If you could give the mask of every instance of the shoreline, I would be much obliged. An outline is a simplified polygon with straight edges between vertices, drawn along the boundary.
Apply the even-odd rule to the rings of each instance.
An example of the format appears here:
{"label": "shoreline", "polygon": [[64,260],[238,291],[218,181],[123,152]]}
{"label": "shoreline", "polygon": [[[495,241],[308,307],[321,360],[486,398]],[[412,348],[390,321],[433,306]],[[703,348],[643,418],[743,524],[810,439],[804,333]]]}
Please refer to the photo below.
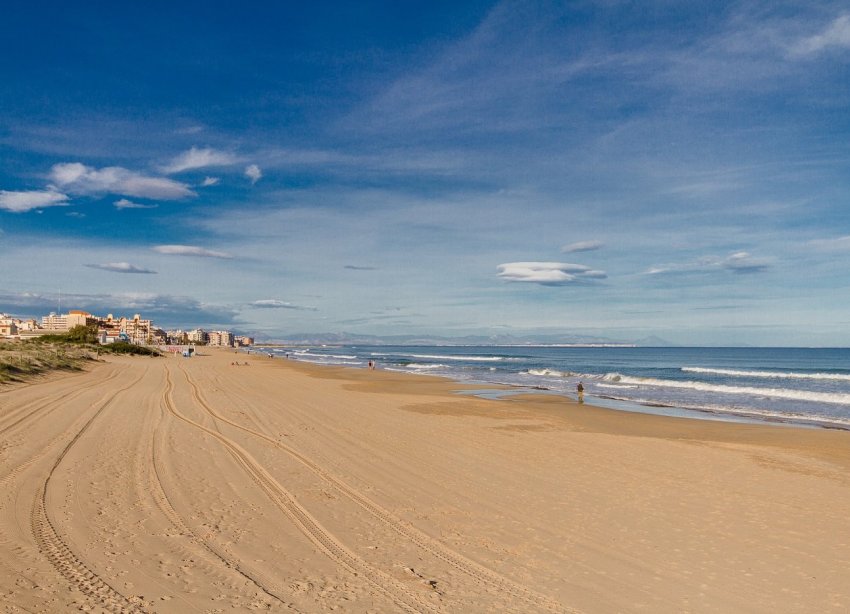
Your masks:
{"label": "shoreline", "polygon": [[[812,451],[815,446],[814,455],[827,460],[835,460],[850,470],[850,429],[834,428],[785,422],[774,423],[766,420],[745,420],[741,421],[668,415],[607,407],[587,401],[581,403],[567,395],[554,391],[524,390],[517,385],[484,383],[493,390],[503,390],[507,393],[502,399],[476,395],[482,385],[458,381],[446,376],[426,373],[416,374],[378,368],[374,371],[342,365],[326,365],[303,361],[260,356],[263,360],[280,362],[300,368],[312,376],[322,378],[321,373],[325,370],[337,377],[340,373],[348,375],[340,378],[360,383],[372,381],[387,387],[383,392],[405,387],[408,377],[411,383],[421,378],[422,382],[415,385],[417,390],[427,389],[427,381],[436,382],[436,389],[453,397],[474,397],[492,405],[494,409],[501,403],[513,404],[536,409],[549,418],[562,418],[575,421],[577,413],[581,418],[580,428],[596,428],[599,432],[610,434],[640,432],[642,436],[652,436],[655,428],[659,437],[671,437],[684,440],[703,440],[721,443],[744,443],[786,447],[790,449]],[[798,440],[812,437],[815,441],[797,445]],[[374,375],[383,373],[391,377],[375,379]]]}
{"label": "shoreline", "polygon": [[[850,430],[850,418],[835,414],[831,407],[835,400],[827,400],[822,408],[807,406],[809,399],[796,410],[788,404],[787,399],[796,397],[786,395],[811,394],[801,389],[777,390],[766,388],[757,392],[768,396],[779,395],[774,401],[780,405],[749,405],[748,396],[754,394],[756,389],[742,388],[745,393],[736,403],[727,394],[735,390],[730,384],[717,386],[723,394],[715,393],[715,398],[706,398],[703,404],[668,402],[663,400],[663,395],[657,400],[652,400],[652,394],[643,398],[630,398],[608,394],[601,390],[586,390],[586,398],[593,401],[596,405],[627,412],[648,413],[702,420],[717,420],[726,422],[788,425],[806,428],[822,428],[832,430]],[[560,395],[570,399],[577,398],[562,384],[548,383],[544,380],[536,383],[524,383],[517,381],[519,376],[529,374],[534,376],[545,375],[551,368],[555,376],[561,376],[573,384],[583,377],[587,381],[593,382],[602,376],[592,371],[583,376],[579,373],[559,372],[560,366],[539,366],[539,361],[535,366],[528,365],[528,372],[521,370],[515,372],[491,369],[491,373],[482,372],[471,376],[464,370],[452,373],[420,370],[417,374],[439,377],[446,377],[463,384],[478,383],[483,388],[501,385],[521,390],[541,391],[541,393]],[[328,366],[346,366],[357,368],[371,356],[393,356],[393,361],[400,361],[398,366],[391,361],[389,366],[384,365],[381,369],[404,373],[412,373],[405,366],[406,355],[404,351],[394,354],[381,354],[370,350],[382,349],[369,346],[364,350],[353,347],[348,349],[351,356],[323,355],[324,348],[311,353],[308,347],[306,363]],[[425,369],[435,369],[442,367],[443,372],[455,360],[475,361],[478,355],[460,356],[450,354],[443,356],[423,356],[419,358],[443,359],[448,360],[448,364],[435,364],[411,365]],[[673,387],[686,388],[682,383],[699,387],[700,383],[692,382],[679,382],[674,379],[668,383]],[[496,354],[506,361],[525,360],[530,357]],[[482,350],[492,350],[500,348],[512,349],[513,346],[473,346]],[[557,357],[539,357],[531,360],[558,360]],[[799,373],[789,373],[788,377],[807,378]],[[486,361],[497,359],[485,356],[478,359]],[[628,378],[639,380],[644,376],[632,375]],[[656,385],[656,380],[649,376],[650,385]],[[720,369],[720,373],[734,373],[728,369]],[[356,359],[356,362],[347,363],[341,359]],[[481,368],[477,364],[470,373]],[[827,376],[819,373],[811,378]],[[300,353],[296,350],[293,355],[296,359]],[[333,346],[337,351],[344,346]],[[839,380],[847,376],[837,375]],[[413,352],[410,357],[419,357]],[[683,367],[681,371],[692,371]],[[325,363],[325,356],[331,360]]]}

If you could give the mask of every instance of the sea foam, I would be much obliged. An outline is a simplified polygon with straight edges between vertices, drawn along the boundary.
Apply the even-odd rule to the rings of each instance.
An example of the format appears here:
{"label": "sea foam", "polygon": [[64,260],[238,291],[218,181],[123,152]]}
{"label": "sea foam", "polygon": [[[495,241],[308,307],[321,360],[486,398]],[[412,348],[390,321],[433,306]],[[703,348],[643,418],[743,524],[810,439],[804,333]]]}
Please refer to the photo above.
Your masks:
{"label": "sea foam", "polygon": [[705,382],[667,380],[626,376],[616,373],[608,373],[603,379],[610,382],[635,385],[681,389],[727,394],[756,396],[834,404],[850,404],[850,394],[842,393],[831,393],[779,388],[767,388],[703,383]]}
{"label": "sea foam", "polygon": [[694,367],[683,367],[680,371],[689,373],[725,375],[735,377],[782,379],[827,380],[844,381],[850,381],[850,374],[836,373],[813,373],[766,371],[740,370]]}

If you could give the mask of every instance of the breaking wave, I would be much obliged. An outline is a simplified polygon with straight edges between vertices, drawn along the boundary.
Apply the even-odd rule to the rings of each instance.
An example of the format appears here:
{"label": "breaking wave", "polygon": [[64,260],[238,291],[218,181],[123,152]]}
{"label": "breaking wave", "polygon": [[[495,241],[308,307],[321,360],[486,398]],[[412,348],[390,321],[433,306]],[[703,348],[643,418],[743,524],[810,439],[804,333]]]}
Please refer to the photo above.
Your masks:
{"label": "breaking wave", "polygon": [[436,360],[466,361],[479,362],[494,362],[507,360],[505,357],[495,356],[471,356],[449,355],[438,355],[416,354],[410,354],[410,356],[414,358]]}
{"label": "breaking wave", "polygon": [[765,378],[774,379],[788,379],[821,380],[850,381],[850,374],[834,373],[813,373],[791,372],[767,371],[754,371],[710,368],[692,367],[683,367],[680,371],[690,373],[723,375],[735,377]]}
{"label": "breaking wave", "polygon": [[663,380],[652,378],[643,378],[626,376],[616,373],[610,373],[603,376],[605,381],[632,385],[681,389],[724,394],[744,395],[825,403],[832,404],[850,404],[850,394],[807,391],[782,388],[767,388],[744,386],[736,386],[690,381]]}
{"label": "breaking wave", "polygon": [[529,375],[549,377],[568,377],[576,374],[574,374],[568,371],[561,371],[553,369],[545,368],[543,369],[530,369],[525,372]]}

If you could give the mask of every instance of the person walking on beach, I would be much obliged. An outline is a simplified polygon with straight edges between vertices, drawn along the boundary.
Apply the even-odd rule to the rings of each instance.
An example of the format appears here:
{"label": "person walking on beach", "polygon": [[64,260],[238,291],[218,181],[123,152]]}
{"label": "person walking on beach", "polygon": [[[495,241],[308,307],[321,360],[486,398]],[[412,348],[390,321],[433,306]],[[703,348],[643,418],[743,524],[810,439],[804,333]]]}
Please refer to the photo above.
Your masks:
{"label": "person walking on beach", "polygon": [[578,396],[578,402],[583,404],[584,400],[584,388],[583,384],[580,380],[576,387]]}

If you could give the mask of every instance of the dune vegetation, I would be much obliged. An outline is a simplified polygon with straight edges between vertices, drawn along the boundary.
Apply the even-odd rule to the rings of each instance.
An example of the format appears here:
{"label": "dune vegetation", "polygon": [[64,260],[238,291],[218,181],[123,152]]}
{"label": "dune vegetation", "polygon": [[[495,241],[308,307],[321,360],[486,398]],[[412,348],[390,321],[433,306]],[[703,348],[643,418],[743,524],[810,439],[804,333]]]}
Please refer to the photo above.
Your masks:
{"label": "dune vegetation", "polygon": [[101,354],[127,354],[151,356],[160,356],[160,352],[156,349],[124,342],[118,342],[106,345],[97,345],[97,327],[77,326],[63,334],[51,334],[24,341],[8,342],[0,342],[0,384],[24,381],[30,377],[57,370],[76,371],[83,369],[87,361],[96,361]]}

